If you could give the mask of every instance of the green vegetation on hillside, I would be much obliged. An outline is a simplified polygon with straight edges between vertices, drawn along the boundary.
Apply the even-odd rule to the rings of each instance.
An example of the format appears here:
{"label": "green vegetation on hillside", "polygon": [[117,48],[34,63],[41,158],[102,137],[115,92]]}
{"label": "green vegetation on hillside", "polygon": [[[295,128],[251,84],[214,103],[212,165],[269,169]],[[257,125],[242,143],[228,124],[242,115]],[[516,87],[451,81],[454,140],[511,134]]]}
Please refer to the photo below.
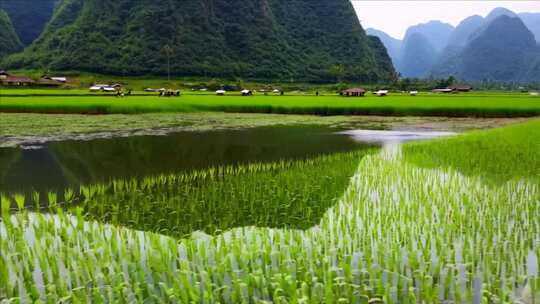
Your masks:
{"label": "green vegetation on hillside", "polygon": [[22,49],[22,45],[14,30],[10,19],[8,15],[4,11],[0,9],[0,60],[6,56],[10,54],[18,51]]}
{"label": "green vegetation on hillside", "polygon": [[260,79],[280,79],[286,81],[334,81],[344,79],[372,82],[388,80],[393,77],[394,71],[382,44],[370,41],[361,27],[351,3],[347,0],[328,1],[324,0],[222,0],[206,1],[190,0],[186,1],[148,0],[135,1],[127,0],[102,1],[64,0],[59,6],[43,36],[21,54],[14,55],[4,62],[9,68],[40,68],[62,70],[80,70],[121,75],[159,74],[167,75],[169,61],[172,75],[195,75],[211,77],[242,77]]}

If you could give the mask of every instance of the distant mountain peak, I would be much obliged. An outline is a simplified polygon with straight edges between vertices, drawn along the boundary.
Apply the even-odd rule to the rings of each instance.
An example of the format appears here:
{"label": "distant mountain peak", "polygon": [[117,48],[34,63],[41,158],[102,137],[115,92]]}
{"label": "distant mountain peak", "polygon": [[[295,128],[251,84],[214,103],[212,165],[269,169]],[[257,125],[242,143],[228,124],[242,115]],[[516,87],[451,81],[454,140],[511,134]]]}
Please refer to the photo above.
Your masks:
{"label": "distant mountain peak", "polygon": [[469,80],[480,80],[487,79],[501,81],[527,81],[527,75],[524,74],[529,70],[530,60],[538,56],[539,51],[533,35],[520,18],[504,14],[495,19],[477,36],[470,42],[461,55],[463,59],[462,78]]}
{"label": "distant mountain peak", "polygon": [[373,28],[369,28],[365,31],[368,35],[378,37],[386,48],[389,55],[390,56],[395,67],[399,66],[399,63],[401,56],[402,41],[397,39],[382,31]]}
{"label": "distant mountain peak", "polygon": [[501,16],[516,17],[518,17],[518,15],[512,11],[508,9],[501,7],[497,7],[491,11],[485,19],[485,24],[487,25],[493,21]]}
{"label": "distant mountain peak", "polygon": [[433,20],[428,22],[409,27],[407,31],[404,40],[405,44],[412,34],[417,33],[421,33],[427,39],[437,52],[442,51],[446,46],[451,35],[455,28],[451,25],[437,20]]}
{"label": "distant mountain peak", "polygon": [[448,45],[452,47],[461,47],[465,46],[470,36],[477,31],[483,24],[484,18],[478,15],[474,15],[467,18],[462,21],[456,28],[449,39]]}

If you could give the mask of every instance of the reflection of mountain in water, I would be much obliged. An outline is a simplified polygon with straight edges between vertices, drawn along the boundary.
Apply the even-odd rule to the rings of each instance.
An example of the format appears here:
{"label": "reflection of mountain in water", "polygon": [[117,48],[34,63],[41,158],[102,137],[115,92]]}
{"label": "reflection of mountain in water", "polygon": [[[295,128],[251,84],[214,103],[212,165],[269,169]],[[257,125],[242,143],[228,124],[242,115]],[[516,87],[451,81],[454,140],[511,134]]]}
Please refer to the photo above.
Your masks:
{"label": "reflection of mountain in water", "polygon": [[[150,136],[94,140],[86,142],[74,141],[51,143],[45,149],[23,151],[16,149],[0,149],[0,169],[6,172],[6,176],[0,183],[0,190],[15,191],[31,188],[39,190],[54,189],[62,189],[69,185],[85,184],[108,181],[117,178],[142,177],[229,164],[299,158],[335,152],[349,151],[362,146],[346,136],[333,134],[326,129],[307,127],[282,127],[227,131],[220,131],[200,133],[196,132],[187,132],[172,134],[165,136]],[[10,161],[11,165],[3,165],[4,160],[17,153],[22,154],[16,162]]]}
{"label": "reflection of mountain in water", "polygon": [[0,191],[7,189],[8,191],[23,192],[32,188],[37,190],[42,189],[51,189],[68,186],[63,172],[62,167],[58,164],[53,154],[47,147],[43,149],[30,150],[10,149],[0,149],[0,179]]}

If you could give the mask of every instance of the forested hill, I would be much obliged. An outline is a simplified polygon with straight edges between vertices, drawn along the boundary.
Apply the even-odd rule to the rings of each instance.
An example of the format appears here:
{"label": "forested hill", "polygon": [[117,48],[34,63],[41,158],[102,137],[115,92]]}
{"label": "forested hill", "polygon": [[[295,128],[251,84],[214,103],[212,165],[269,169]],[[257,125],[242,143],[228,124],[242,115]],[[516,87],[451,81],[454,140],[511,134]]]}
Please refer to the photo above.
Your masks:
{"label": "forested hill", "polygon": [[3,10],[0,10],[0,59],[5,57],[7,55],[18,51],[23,47],[17,36],[15,32],[9,17]]}
{"label": "forested hill", "polygon": [[171,73],[175,75],[230,76],[316,81],[341,79],[364,81],[375,81],[390,79],[395,74],[390,60],[379,40],[370,40],[362,29],[350,0],[129,0],[62,0],[44,34],[21,54],[17,54],[5,60],[4,65],[11,68],[42,68],[80,70],[103,73],[128,74],[167,74],[167,62],[170,56]]}
{"label": "forested hill", "polygon": [[42,32],[46,24],[52,16],[55,4],[58,0],[0,0],[0,8],[6,11],[10,17],[16,32],[21,42],[25,45],[31,44]]}

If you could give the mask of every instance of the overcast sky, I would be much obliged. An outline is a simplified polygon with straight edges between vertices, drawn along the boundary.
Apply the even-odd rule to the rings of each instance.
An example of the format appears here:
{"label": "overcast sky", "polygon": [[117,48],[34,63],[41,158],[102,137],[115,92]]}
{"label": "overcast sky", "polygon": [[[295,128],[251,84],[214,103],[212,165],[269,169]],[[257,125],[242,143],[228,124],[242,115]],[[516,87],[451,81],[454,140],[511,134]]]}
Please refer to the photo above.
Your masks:
{"label": "overcast sky", "polygon": [[375,28],[383,31],[398,39],[402,39],[408,27],[414,25],[432,20],[439,20],[457,26],[464,18],[474,15],[480,15],[484,17],[493,9],[497,7],[505,7],[517,13],[526,12],[535,12],[540,13],[540,1],[490,1],[486,0],[466,1],[391,1],[361,0],[352,0],[360,20],[364,29],[369,28]]}

